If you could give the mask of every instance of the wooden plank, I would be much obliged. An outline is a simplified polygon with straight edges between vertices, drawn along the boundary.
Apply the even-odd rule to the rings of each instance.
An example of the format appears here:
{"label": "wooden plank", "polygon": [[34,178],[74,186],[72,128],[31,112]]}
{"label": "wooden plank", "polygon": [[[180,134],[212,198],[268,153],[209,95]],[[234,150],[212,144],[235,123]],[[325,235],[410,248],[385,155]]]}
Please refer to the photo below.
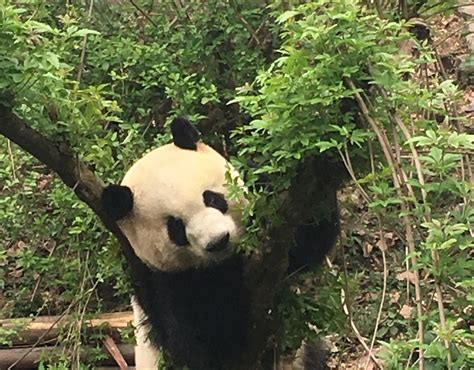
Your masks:
{"label": "wooden plank", "polygon": [[[13,345],[26,344],[34,344],[43,334],[42,344],[54,341],[57,337],[59,328],[71,318],[67,316],[60,318],[60,316],[42,316],[35,319],[26,318],[10,319],[0,319],[0,327],[4,329],[14,329],[18,326],[14,323],[19,321],[27,323],[25,329],[21,330],[16,337],[12,338]],[[130,311],[102,314],[95,318],[84,321],[84,325],[92,328],[99,327],[106,324],[113,330],[117,330],[127,328],[133,321],[133,313]],[[0,348],[5,348],[5,346],[0,346]]]}
{"label": "wooden plank", "polygon": [[113,338],[108,335],[107,335],[105,339],[104,338],[103,343],[105,347],[108,351],[110,355],[114,358],[115,362],[119,365],[120,370],[124,370],[128,369],[128,365],[123,355],[117,345],[113,339]]}
{"label": "wooden plank", "polygon": [[[29,369],[36,368],[42,355],[45,356],[52,356],[55,354],[60,354],[63,349],[62,347],[46,346],[38,347],[32,349],[30,353],[15,366],[14,369]],[[30,351],[30,348],[11,348],[7,349],[0,349],[0,369],[6,369],[14,363],[27,352]],[[128,364],[133,365],[134,363],[134,346],[130,344],[119,344],[117,346],[124,359]],[[109,357],[105,360],[101,361],[98,365],[109,366],[117,366],[117,365],[114,359],[104,347],[103,352]]]}

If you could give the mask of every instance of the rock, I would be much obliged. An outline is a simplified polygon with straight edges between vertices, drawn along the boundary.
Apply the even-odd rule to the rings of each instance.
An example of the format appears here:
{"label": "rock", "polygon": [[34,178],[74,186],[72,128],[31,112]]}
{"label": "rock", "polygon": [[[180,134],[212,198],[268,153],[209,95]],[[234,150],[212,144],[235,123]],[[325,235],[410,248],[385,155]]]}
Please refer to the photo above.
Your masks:
{"label": "rock", "polygon": [[455,72],[460,63],[461,62],[459,58],[457,58],[451,54],[447,54],[449,55],[441,55],[440,58],[441,64],[442,64],[445,71],[449,74],[451,74]]}
{"label": "rock", "polygon": [[[463,6],[458,8],[458,11],[464,18],[469,19],[474,17],[474,3],[473,5],[469,5]],[[459,0],[458,3],[461,4],[466,4],[469,2],[465,0]]]}
{"label": "rock", "polygon": [[465,105],[463,109],[465,113],[474,113],[474,103],[469,103],[471,104]]}
{"label": "rock", "polygon": [[467,55],[463,57],[462,56],[462,61],[458,69],[458,74],[457,79],[460,85],[460,87],[473,86],[474,84],[474,59],[472,55]]}
{"label": "rock", "polygon": [[468,24],[468,33],[466,37],[465,38],[467,46],[472,55],[473,53],[474,55],[474,22]]}
{"label": "rock", "polygon": [[472,52],[470,53],[474,53],[474,34],[471,34],[466,37],[466,42],[468,49]]}
{"label": "rock", "polygon": [[409,20],[412,24],[409,28],[410,32],[420,41],[425,41],[423,40],[431,39],[431,32],[427,24],[421,19],[417,18],[413,18]]}

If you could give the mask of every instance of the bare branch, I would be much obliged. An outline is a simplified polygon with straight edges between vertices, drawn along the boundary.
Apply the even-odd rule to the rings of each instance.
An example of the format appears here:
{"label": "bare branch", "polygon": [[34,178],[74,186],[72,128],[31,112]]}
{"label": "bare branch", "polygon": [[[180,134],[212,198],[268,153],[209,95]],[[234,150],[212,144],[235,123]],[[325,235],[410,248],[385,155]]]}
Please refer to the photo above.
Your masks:
{"label": "bare branch", "polygon": [[259,33],[266,22],[266,17],[260,25],[256,31],[252,26],[245,18],[242,14],[239,8],[239,6],[235,1],[231,1],[230,4],[236,13],[238,18],[250,34],[251,38],[248,45],[250,46],[254,42],[256,46],[260,48],[262,47],[262,43],[258,36]]}
{"label": "bare branch", "polygon": [[[353,91],[355,99],[358,105],[362,115],[365,120],[376,134],[387,162],[391,170],[394,183],[399,199],[405,199],[403,192],[403,187],[407,185],[404,175],[395,159],[385,132],[379,122],[371,116],[367,105],[358,90],[353,81],[349,79],[345,79],[347,86]],[[421,345],[419,349],[419,369],[424,370],[425,367],[423,346],[424,342],[424,329],[422,300],[422,296],[419,273],[418,269],[414,268],[413,272],[415,277],[415,294],[417,310],[418,334]],[[413,221],[408,214],[409,206],[404,200],[401,204],[401,208],[403,215],[402,219],[405,226],[406,239],[411,257],[412,265],[416,266],[417,262],[415,242],[412,225]]]}
{"label": "bare branch", "polygon": [[150,22],[153,26],[158,27],[158,26],[145,11],[138,6],[133,0],[129,0],[132,5]]}
{"label": "bare branch", "polygon": [[[82,50],[81,49],[80,61],[78,69],[77,80],[80,84],[82,76],[85,64],[86,46],[87,46],[88,34],[85,34],[84,36]],[[88,9],[87,21],[91,18],[93,7],[94,0],[90,0],[89,11]]]}

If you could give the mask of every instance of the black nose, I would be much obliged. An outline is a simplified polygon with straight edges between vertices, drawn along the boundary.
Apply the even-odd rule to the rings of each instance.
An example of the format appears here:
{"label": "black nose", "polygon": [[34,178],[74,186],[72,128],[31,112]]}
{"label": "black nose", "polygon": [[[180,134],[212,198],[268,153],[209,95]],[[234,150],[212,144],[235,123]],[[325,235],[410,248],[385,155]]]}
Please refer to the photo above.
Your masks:
{"label": "black nose", "polygon": [[230,236],[228,232],[226,234],[218,239],[211,242],[205,247],[206,251],[211,252],[215,252],[220,251],[226,248],[229,243]]}

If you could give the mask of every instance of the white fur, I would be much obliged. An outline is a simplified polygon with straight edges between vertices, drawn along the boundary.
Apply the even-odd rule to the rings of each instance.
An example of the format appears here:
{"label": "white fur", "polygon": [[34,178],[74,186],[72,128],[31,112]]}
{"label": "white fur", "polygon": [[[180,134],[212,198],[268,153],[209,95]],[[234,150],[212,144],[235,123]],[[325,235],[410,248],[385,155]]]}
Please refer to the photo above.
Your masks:
{"label": "white fur", "polygon": [[[218,252],[211,253],[204,250],[206,244],[229,232],[231,241],[236,241],[239,234],[240,206],[228,200],[229,210],[225,215],[213,208],[206,207],[203,198],[204,191],[209,190],[227,195],[225,177],[227,170],[236,173],[223,157],[205,144],[197,143],[197,150],[183,150],[172,144],[165,145],[150,152],[132,166],[123,179],[122,184],[128,186],[133,191],[134,203],[131,213],[118,223],[139,258],[150,265],[164,271],[180,271],[196,266],[204,266],[214,261],[223,259],[232,252],[231,248]],[[187,247],[177,246],[170,241],[167,231],[166,222],[168,216],[181,218],[186,226],[187,237],[191,245]]]}
{"label": "white fur", "polygon": [[147,333],[148,331],[145,323],[146,315],[133,297],[132,299],[132,307],[134,315],[135,337],[136,341],[135,354],[135,368],[140,370],[153,369],[157,369],[157,365],[159,353],[158,350],[153,347],[147,337]]}
{"label": "white fur", "polygon": [[[206,252],[205,248],[209,243],[218,241],[221,238],[227,233],[229,233],[231,242],[235,242],[237,238],[237,229],[235,223],[230,215],[223,215],[218,209],[207,207],[202,210],[191,217],[187,225],[187,236],[192,248],[196,254],[201,256],[204,258],[214,258],[214,255],[219,256],[219,253],[214,252],[212,253]],[[231,250],[224,252],[231,252]]]}

